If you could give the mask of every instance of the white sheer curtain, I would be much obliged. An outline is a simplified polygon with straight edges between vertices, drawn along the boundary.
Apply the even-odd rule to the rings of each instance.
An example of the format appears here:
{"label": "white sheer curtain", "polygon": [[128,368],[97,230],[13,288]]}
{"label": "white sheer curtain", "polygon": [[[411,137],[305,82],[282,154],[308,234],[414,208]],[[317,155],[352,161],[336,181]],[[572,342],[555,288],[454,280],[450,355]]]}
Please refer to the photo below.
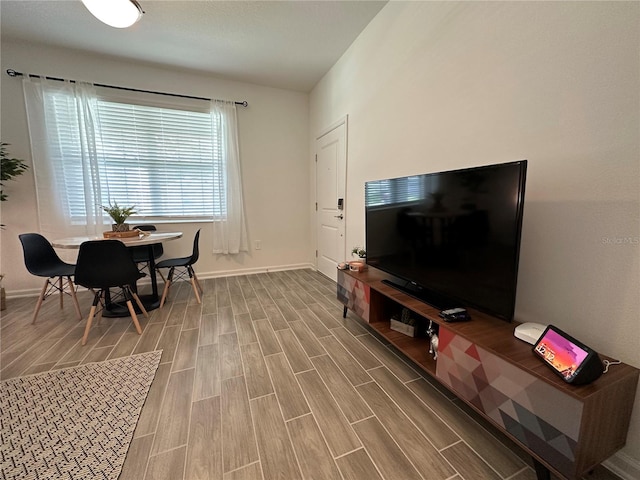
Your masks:
{"label": "white sheer curtain", "polygon": [[211,104],[212,130],[214,146],[220,149],[223,161],[223,174],[216,177],[219,185],[214,186],[215,201],[226,206],[226,215],[219,219],[215,219],[213,223],[213,253],[236,254],[243,251],[248,251],[248,245],[244,214],[243,203],[241,171],[238,142],[236,107],[234,101],[213,100]]}
{"label": "white sheer curtain", "polygon": [[[93,85],[80,82],[75,83],[25,77],[23,83],[36,185],[40,231],[46,236],[57,237],[83,235],[99,235],[108,228],[101,206],[110,189],[105,175],[101,178],[100,171],[105,172],[107,165],[98,146],[103,145],[99,117],[98,99]],[[249,250],[243,208],[242,184],[238,142],[236,107],[233,101],[213,100],[210,106],[210,112],[213,154],[214,184],[211,194],[218,209],[213,210],[213,253],[234,254]],[[64,192],[73,192],[79,195],[65,195]]]}
{"label": "white sheer curtain", "polygon": [[[43,235],[54,238],[75,235],[98,235],[104,230],[99,176],[99,159],[96,150],[96,137],[99,127],[96,111],[96,96],[92,84],[79,82],[74,83],[24,77],[23,84],[35,179],[40,230]],[[84,212],[73,211],[62,191],[66,188],[84,188]],[[82,185],[68,183],[63,165],[72,163],[82,174]],[[69,120],[61,124],[54,114],[54,106],[67,109]]]}

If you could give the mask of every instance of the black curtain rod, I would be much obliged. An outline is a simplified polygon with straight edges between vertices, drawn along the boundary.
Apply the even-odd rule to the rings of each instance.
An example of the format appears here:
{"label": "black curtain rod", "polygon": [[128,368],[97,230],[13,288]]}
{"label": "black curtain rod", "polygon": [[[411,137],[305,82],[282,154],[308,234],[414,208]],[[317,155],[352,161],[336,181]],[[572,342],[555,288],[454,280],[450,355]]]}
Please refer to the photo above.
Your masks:
{"label": "black curtain rod", "polygon": [[[183,98],[199,100],[210,101],[212,100],[209,98],[162,92],[146,90],[112,85],[95,83],[94,86],[113,89],[136,92]],[[34,74],[27,74],[31,78],[43,78],[56,81],[66,81],[65,79],[56,77],[50,77],[46,76],[44,77]],[[12,69],[7,69],[6,72],[10,77],[24,76],[23,72],[18,72]],[[248,101],[235,101],[235,105],[240,105],[244,107],[248,107]],[[76,83],[76,80],[68,80],[72,83]]]}

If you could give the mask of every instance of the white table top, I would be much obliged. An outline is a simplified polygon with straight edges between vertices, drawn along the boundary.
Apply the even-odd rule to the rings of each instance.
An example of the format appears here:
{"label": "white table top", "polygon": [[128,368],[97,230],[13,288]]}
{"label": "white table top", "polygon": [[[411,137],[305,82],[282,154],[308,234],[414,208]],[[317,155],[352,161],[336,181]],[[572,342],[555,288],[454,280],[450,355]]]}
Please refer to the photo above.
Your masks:
{"label": "white table top", "polygon": [[[109,238],[111,239],[118,240],[128,246],[140,246],[161,243],[172,240],[178,239],[182,237],[182,232],[169,232],[158,231],[154,232],[149,232],[150,234],[146,236],[123,238]],[[53,247],[65,249],[78,249],[83,242],[95,240],[108,240],[100,236],[78,236],[53,240],[51,243]]]}

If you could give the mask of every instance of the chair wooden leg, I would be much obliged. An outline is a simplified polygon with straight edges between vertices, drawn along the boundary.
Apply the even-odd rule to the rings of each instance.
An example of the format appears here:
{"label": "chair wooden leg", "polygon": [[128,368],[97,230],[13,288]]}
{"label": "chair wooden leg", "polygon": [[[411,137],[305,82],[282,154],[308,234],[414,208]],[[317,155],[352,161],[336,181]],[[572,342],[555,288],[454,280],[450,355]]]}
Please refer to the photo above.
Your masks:
{"label": "chair wooden leg", "polygon": [[162,297],[161,296],[160,308],[162,308],[165,302],[169,289],[171,282],[168,278],[167,280],[164,287]]}
{"label": "chair wooden leg", "polygon": [[204,291],[199,281],[199,280],[196,275],[194,271],[193,274],[193,278],[194,278],[199,289],[202,295],[204,292]]}
{"label": "chair wooden leg", "polygon": [[162,298],[161,296],[160,308],[162,308],[164,304],[170,287],[172,282],[174,271],[174,267],[171,267],[166,281],[165,280],[165,285],[163,291]]}
{"label": "chair wooden leg", "polygon": [[136,292],[132,292],[132,296],[133,296],[138,306],[146,318],[149,318],[149,315],[143,304],[140,299]]}
{"label": "chair wooden leg", "polygon": [[87,321],[84,334],[82,338],[82,346],[86,345],[87,340],[91,327],[94,315],[96,310],[96,306],[92,305]]}
{"label": "chair wooden leg", "polygon": [[[94,302],[96,299],[96,295],[98,295],[97,300],[96,304],[95,302],[96,309],[94,312],[94,320],[96,320],[96,325],[100,325],[100,324],[102,317],[102,308],[97,308],[100,303],[100,298],[102,298],[102,292],[100,291],[96,292],[94,289],[90,288],[89,287],[89,291],[94,295]],[[102,307],[102,305],[99,306]]]}
{"label": "chair wooden leg", "polygon": [[[97,308],[100,303],[100,300],[105,294],[104,290],[100,290],[96,292],[94,290],[90,290],[94,293],[94,298],[87,321],[87,326],[86,324],[85,330],[82,341],[82,345],[85,346],[92,324],[93,320],[95,317]],[[101,317],[101,309],[100,314],[99,320]]]}
{"label": "chair wooden leg", "polygon": [[133,322],[137,332],[141,336],[142,332],[136,313],[132,303],[130,299],[127,299],[126,304],[130,313]]}
{"label": "chair wooden leg", "polygon": [[103,314],[105,305],[99,305],[99,307],[96,313],[97,320],[99,325],[103,317]]}
{"label": "chair wooden leg", "polygon": [[101,295],[102,295],[102,291],[98,291],[94,296],[93,302],[87,321],[84,334],[82,338],[82,346],[86,345],[87,340],[91,327],[94,315]]}
{"label": "chair wooden leg", "polygon": [[197,281],[194,276],[191,279],[191,283],[197,300],[198,304],[201,304],[201,300],[197,285]]}
{"label": "chair wooden leg", "polygon": [[43,301],[45,297],[46,291],[49,284],[49,279],[47,278],[41,291],[40,295],[36,304],[32,321],[32,324],[35,324],[37,317]]}
{"label": "chair wooden leg", "polygon": [[185,268],[187,268],[187,272],[190,278],[190,282],[192,285],[198,304],[201,304],[201,300],[199,292],[199,288],[200,286],[194,271],[191,265],[189,265]]}
{"label": "chair wooden leg", "polygon": [[74,305],[78,318],[79,321],[82,320],[82,316],[78,300],[76,295],[75,286],[71,278],[72,277],[67,277],[68,286],[74,303]]}

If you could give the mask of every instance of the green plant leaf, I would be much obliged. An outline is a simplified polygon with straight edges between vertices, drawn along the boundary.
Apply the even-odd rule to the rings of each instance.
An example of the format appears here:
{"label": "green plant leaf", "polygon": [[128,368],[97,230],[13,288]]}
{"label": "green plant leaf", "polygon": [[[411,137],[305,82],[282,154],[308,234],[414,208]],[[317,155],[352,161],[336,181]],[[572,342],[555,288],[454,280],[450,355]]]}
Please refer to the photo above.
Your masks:
{"label": "green plant leaf", "polygon": [[121,224],[125,223],[126,219],[130,216],[137,213],[135,210],[135,206],[123,207],[119,206],[116,201],[108,206],[101,205],[101,207],[113,220],[115,224]]}
{"label": "green plant leaf", "polygon": [[[4,186],[4,181],[11,180],[15,177],[23,174],[28,169],[28,165],[26,165],[22,159],[10,158],[6,148],[9,144],[0,141],[0,157],[1,161],[0,170],[0,185]],[[0,201],[7,201],[7,195],[0,189]]]}

